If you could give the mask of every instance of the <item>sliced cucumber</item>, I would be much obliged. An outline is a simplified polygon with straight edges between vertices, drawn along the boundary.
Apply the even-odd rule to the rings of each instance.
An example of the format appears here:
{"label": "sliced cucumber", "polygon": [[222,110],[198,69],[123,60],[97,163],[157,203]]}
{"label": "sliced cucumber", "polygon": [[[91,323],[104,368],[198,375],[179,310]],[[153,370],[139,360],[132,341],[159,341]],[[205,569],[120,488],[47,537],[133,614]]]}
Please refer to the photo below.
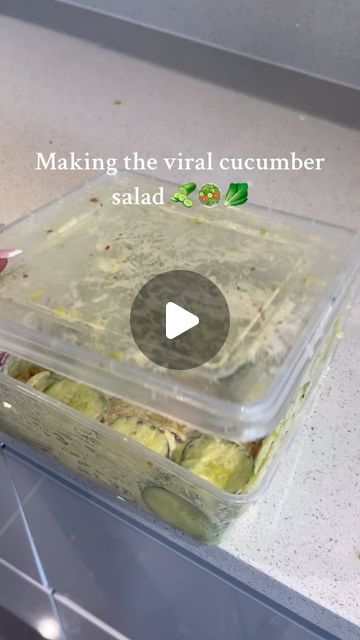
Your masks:
{"label": "sliced cucumber", "polygon": [[138,422],[142,422],[135,416],[126,416],[118,418],[112,422],[110,426],[115,430],[123,434],[123,435],[130,436],[135,433],[138,426]]}
{"label": "sliced cucumber", "polygon": [[214,536],[211,523],[207,516],[198,508],[183,498],[161,487],[149,486],[144,489],[142,495],[144,502],[151,512],[188,534],[207,542],[211,541]]}
{"label": "sliced cucumber", "polygon": [[251,491],[256,485],[258,481],[259,476],[268,463],[271,459],[274,447],[279,436],[279,435],[276,431],[263,439],[254,458],[255,462],[254,467],[254,472],[252,476],[246,486],[246,492]]}
{"label": "sliced cucumber", "polygon": [[99,392],[80,383],[67,379],[63,379],[46,389],[46,394],[80,412],[96,420],[100,420],[103,416],[107,407],[107,399]]}
{"label": "sliced cucumber", "polygon": [[176,445],[173,450],[171,454],[171,458],[175,463],[180,464],[181,464],[181,460],[183,453],[183,451],[187,444],[186,441],[182,441],[184,442],[176,442]]}
{"label": "sliced cucumber", "polygon": [[117,431],[134,439],[141,444],[165,457],[169,456],[170,449],[168,439],[165,433],[150,423],[146,422],[134,416],[125,417],[119,418],[112,423],[111,427]]}
{"label": "sliced cucumber", "polygon": [[35,389],[39,391],[44,392],[56,381],[56,377],[49,371],[45,370],[38,373],[34,375],[28,380],[27,384],[31,386]]}
{"label": "sliced cucumber", "polygon": [[136,405],[134,405],[114,397],[109,403],[109,407],[105,421],[107,424],[111,425],[119,418],[123,418],[134,417],[152,425],[155,426],[165,432],[169,432],[177,441],[187,441],[189,429],[185,425],[173,421],[159,414],[144,409]]}
{"label": "sliced cucumber", "polygon": [[255,459],[255,465],[254,474],[257,475],[262,469],[270,458],[272,453],[272,450],[275,444],[279,437],[279,434],[275,431],[264,439],[259,450],[257,455]]}
{"label": "sliced cucumber", "polygon": [[32,377],[38,373],[44,371],[43,367],[39,366],[27,361],[15,358],[11,358],[6,364],[5,371],[9,376],[16,379],[26,383]]}
{"label": "sliced cucumber", "polygon": [[165,433],[161,431],[152,425],[148,425],[144,424],[138,428],[135,436],[137,441],[152,450],[156,452],[165,457],[169,457],[169,443]]}
{"label": "sliced cucumber", "polygon": [[246,484],[252,475],[254,468],[254,463],[252,458],[246,448],[242,445],[222,440],[218,440],[208,436],[199,436],[188,443],[184,449],[181,460],[180,465],[218,487],[230,493],[235,493],[240,491]]}

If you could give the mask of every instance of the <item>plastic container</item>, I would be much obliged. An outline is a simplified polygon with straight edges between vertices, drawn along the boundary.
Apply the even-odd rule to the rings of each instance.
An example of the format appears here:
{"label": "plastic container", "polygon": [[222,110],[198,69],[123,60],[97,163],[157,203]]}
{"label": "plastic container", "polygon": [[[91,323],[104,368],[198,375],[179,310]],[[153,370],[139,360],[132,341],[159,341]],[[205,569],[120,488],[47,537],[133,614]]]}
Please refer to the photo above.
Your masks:
{"label": "plastic container", "polygon": [[[229,493],[104,424],[89,418],[9,375],[16,362],[8,360],[0,374],[0,419],[3,431],[43,452],[47,456],[126,499],[156,513],[184,531],[208,543],[217,543],[230,522],[263,492],[294,431],[295,420],[328,359],[351,293],[351,287],[360,259],[358,236],[348,230],[253,206],[207,209],[199,205],[189,209],[170,202],[175,185],[164,185],[166,205],[114,207],[110,202],[114,191],[130,191],[140,183],[142,192],[156,193],[161,185],[143,176],[126,174],[113,178],[103,177],[1,230],[0,246],[21,247],[24,254],[10,265],[0,278],[0,349],[100,390],[108,397],[121,398],[135,407],[134,413],[150,411],[218,439],[247,443],[255,458],[255,471],[241,493]],[[130,305],[142,285],[154,275],[174,269],[189,269],[209,278],[223,291],[230,309],[231,327],[227,341],[217,356],[203,366],[187,371],[168,370],[151,363],[136,349],[129,326]]]}

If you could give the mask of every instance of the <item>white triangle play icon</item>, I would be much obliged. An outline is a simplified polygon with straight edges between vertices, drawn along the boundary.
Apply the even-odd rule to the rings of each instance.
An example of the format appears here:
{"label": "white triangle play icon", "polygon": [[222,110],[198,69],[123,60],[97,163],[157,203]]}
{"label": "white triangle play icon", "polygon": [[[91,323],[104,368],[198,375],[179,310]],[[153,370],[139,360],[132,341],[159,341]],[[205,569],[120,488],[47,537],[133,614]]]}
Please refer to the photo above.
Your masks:
{"label": "white triangle play icon", "polygon": [[199,324],[199,317],[195,315],[178,305],[172,302],[168,302],[166,305],[166,337],[171,340],[191,329]]}

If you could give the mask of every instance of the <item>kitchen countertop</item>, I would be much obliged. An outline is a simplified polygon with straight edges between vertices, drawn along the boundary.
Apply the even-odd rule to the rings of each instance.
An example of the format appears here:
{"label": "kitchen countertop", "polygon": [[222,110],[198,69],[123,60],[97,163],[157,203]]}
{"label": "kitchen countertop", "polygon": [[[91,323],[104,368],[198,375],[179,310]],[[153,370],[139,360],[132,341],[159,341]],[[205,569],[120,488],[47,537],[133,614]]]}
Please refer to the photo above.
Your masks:
{"label": "kitchen countertop", "polygon": [[[211,150],[215,157],[280,157],[296,150],[297,155],[327,158],[322,171],[244,172],[239,178],[250,182],[251,201],[360,230],[360,187],[358,161],[360,154],[360,132],[195,79],[85,42],[10,18],[0,17],[1,92],[0,97],[0,223],[7,223],[91,178],[94,173],[35,171],[35,151],[84,154],[122,157],[135,150],[146,157],[172,156],[180,151],[195,158]],[[360,295],[353,304],[334,359],[322,378],[311,408],[303,418],[294,443],[264,498],[246,512],[230,530],[220,548],[201,546],[146,515],[145,522],[213,565],[344,640],[359,638],[360,612],[359,584],[360,580],[360,441],[359,434],[360,412]],[[155,175],[178,183],[189,177],[187,172],[174,172],[170,175],[160,169]],[[212,175],[197,175],[225,185],[233,175],[215,171]]]}

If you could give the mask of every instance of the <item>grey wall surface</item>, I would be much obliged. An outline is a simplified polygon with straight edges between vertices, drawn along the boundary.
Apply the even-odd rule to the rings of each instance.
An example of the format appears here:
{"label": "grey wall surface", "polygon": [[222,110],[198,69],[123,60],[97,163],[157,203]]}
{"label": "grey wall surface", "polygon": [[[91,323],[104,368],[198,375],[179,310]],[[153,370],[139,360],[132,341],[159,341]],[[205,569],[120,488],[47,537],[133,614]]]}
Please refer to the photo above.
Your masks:
{"label": "grey wall surface", "polygon": [[360,0],[280,0],[195,0],[111,0],[59,0],[111,14],[119,17],[195,39],[254,57],[259,58],[360,88]]}

